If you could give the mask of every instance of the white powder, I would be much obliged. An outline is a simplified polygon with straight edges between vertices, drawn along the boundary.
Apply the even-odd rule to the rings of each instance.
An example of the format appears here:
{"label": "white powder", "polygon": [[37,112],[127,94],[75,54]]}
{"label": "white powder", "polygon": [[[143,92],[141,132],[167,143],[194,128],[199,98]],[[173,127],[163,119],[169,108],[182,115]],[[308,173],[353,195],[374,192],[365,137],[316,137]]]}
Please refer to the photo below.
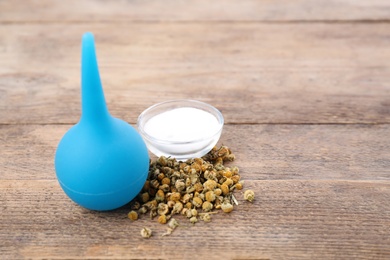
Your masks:
{"label": "white powder", "polygon": [[200,109],[188,107],[183,107],[170,110],[157,115],[149,119],[145,124],[144,129],[146,133],[158,139],[174,142],[187,142],[204,138],[216,133],[220,127],[217,118],[211,114]]}

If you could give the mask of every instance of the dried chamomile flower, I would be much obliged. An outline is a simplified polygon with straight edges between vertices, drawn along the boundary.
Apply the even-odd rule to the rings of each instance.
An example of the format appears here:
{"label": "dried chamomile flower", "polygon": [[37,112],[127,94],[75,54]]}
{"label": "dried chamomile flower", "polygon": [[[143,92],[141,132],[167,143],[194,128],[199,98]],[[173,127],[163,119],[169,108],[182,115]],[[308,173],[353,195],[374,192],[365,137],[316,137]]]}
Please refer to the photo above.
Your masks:
{"label": "dried chamomile flower", "polygon": [[161,182],[162,185],[170,185],[171,180],[168,178],[166,177],[162,179]]}
{"label": "dried chamomile flower", "polygon": [[203,202],[204,201],[200,198],[198,197],[194,197],[196,198],[193,198],[192,203],[194,206],[198,208],[202,206]]}
{"label": "dried chamomile flower", "polygon": [[161,156],[157,159],[157,163],[158,163],[162,166],[166,166],[168,164],[168,160],[165,156]]}
{"label": "dried chamomile flower", "polygon": [[133,210],[128,213],[128,218],[133,221],[137,220],[138,218],[138,213],[135,211]]}
{"label": "dried chamomile flower", "polygon": [[213,204],[208,201],[204,201],[206,202],[203,202],[202,207],[203,211],[207,212],[212,210],[213,208]]}
{"label": "dried chamomile flower", "polygon": [[203,175],[204,175],[204,178],[210,180],[215,180],[216,178],[216,173],[213,171],[206,170]]}
{"label": "dried chamomile flower", "polygon": [[239,175],[235,175],[231,177],[231,181],[232,180],[234,184],[238,183],[240,179],[240,176]]}
{"label": "dried chamomile flower", "polygon": [[195,209],[191,209],[191,212],[192,216],[197,216],[198,214],[197,210]]}
{"label": "dried chamomile flower", "polygon": [[186,208],[191,209],[192,207],[192,203],[191,202],[187,202],[185,205]]}
{"label": "dried chamomile flower", "polygon": [[161,202],[164,201],[165,197],[165,196],[164,192],[160,189],[159,189],[156,194],[155,197],[155,198],[157,202]]}
{"label": "dried chamomile flower", "polygon": [[131,208],[132,210],[136,210],[140,209],[141,205],[138,201],[134,201],[136,202],[132,203]]}
{"label": "dried chamomile flower", "polygon": [[209,213],[205,213],[201,215],[200,218],[202,220],[205,222],[210,222],[211,220],[211,215]]}
{"label": "dried chamomile flower", "polygon": [[158,176],[160,173],[160,169],[154,169],[153,173],[155,175],[153,176]]}
{"label": "dried chamomile flower", "polygon": [[219,196],[217,200],[216,198],[216,201],[214,203],[214,208],[216,209],[220,209],[221,207],[221,203],[222,203],[220,199],[219,200]]}
{"label": "dried chamomile flower", "polygon": [[160,184],[158,180],[155,179],[150,181],[150,186],[156,189],[158,189]]}
{"label": "dried chamomile flower", "polygon": [[190,172],[191,168],[189,165],[186,165],[185,168],[184,166],[182,170],[186,173]]}
{"label": "dried chamomile flower", "polygon": [[243,188],[243,184],[239,182],[239,183],[236,184],[235,187],[237,190],[242,190]]}
{"label": "dried chamomile flower", "polygon": [[158,212],[157,214],[157,208],[152,208],[150,211],[150,219],[153,219],[156,215],[157,217]]}
{"label": "dried chamomile flower", "polygon": [[253,201],[255,197],[254,191],[252,190],[246,190],[244,193],[244,199],[250,202],[254,202]]}
{"label": "dried chamomile flower", "polygon": [[180,212],[181,215],[186,216],[186,214],[189,209],[187,208],[183,208]]}
{"label": "dried chamomile flower", "polygon": [[172,212],[172,214],[177,214],[181,212],[183,208],[183,204],[182,203],[178,201],[178,203],[177,201],[173,207]]}
{"label": "dried chamomile flower", "polygon": [[191,210],[187,210],[186,213],[186,217],[189,218],[193,217],[192,212]]}
{"label": "dried chamomile flower", "polygon": [[226,159],[226,160],[230,161],[234,161],[235,159],[235,155],[234,154],[230,154],[225,157]]}
{"label": "dried chamomile flower", "polygon": [[189,194],[185,194],[185,196],[184,194],[181,200],[182,203],[186,203],[190,201],[189,200],[193,197]]}
{"label": "dried chamomile flower", "polygon": [[170,195],[170,200],[177,202],[178,201],[181,199],[181,196],[179,192],[172,192],[171,197]]}
{"label": "dried chamomile flower", "polygon": [[192,183],[191,184],[191,179],[187,177],[185,181],[185,185],[188,191],[188,187],[190,187]]}
{"label": "dried chamomile flower", "polygon": [[229,187],[224,183],[225,184],[222,184],[220,188],[222,192],[222,194],[226,196],[230,191]]}
{"label": "dried chamomile flower", "polygon": [[[173,173],[171,177],[171,178],[176,180],[177,179],[181,177],[181,175],[179,171],[175,171],[172,169],[168,169],[171,171],[173,171]],[[171,182],[173,183],[176,181]]]}
{"label": "dried chamomile flower", "polygon": [[227,185],[228,187],[232,185],[233,185],[234,182],[233,181],[231,178],[227,178],[223,184]]}
{"label": "dried chamomile flower", "polygon": [[198,164],[199,166],[203,165],[204,161],[202,158],[194,158],[194,164]]}
{"label": "dried chamomile flower", "polygon": [[206,191],[205,197],[208,202],[212,202],[215,201],[216,197],[215,193],[212,191],[208,191],[207,193]]}
{"label": "dried chamomile flower", "polygon": [[190,160],[188,163],[191,165],[189,173],[192,175],[194,175],[200,173],[201,169],[201,167],[193,161],[194,159]]}
{"label": "dried chamomile flower", "polygon": [[231,178],[233,176],[231,171],[230,170],[226,170],[223,172],[223,176],[227,178]]}
{"label": "dried chamomile flower", "polygon": [[170,186],[167,184],[163,184],[159,186],[159,189],[163,191],[165,193],[169,192],[170,190]]}
{"label": "dried chamomile flower", "polygon": [[171,209],[174,207],[175,203],[174,201],[169,200],[167,203],[168,207]]}
{"label": "dried chamomile flower", "polygon": [[175,187],[179,192],[183,191],[186,187],[186,186],[185,182],[181,180],[177,180],[175,183]]}
{"label": "dried chamomile flower", "polygon": [[150,238],[152,235],[152,230],[146,227],[144,227],[141,231],[140,233],[143,238]]}
{"label": "dried chamomile flower", "polygon": [[165,174],[164,173],[160,173],[159,175],[158,173],[157,179],[161,181],[161,180],[165,178]]}
{"label": "dried chamomile flower", "polygon": [[167,223],[167,219],[166,215],[160,215],[157,220],[160,224],[164,224]]}
{"label": "dried chamomile flower", "polygon": [[214,194],[217,196],[220,196],[222,194],[222,190],[219,188],[218,188],[214,190]]}
{"label": "dried chamomile flower", "polygon": [[144,206],[148,208],[148,209],[152,209],[157,207],[157,203],[158,204],[156,200],[152,200],[150,201],[149,201],[142,206]]}
{"label": "dried chamomile flower", "polygon": [[228,213],[232,211],[233,209],[233,205],[228,202],[226,202],[221,205],[221,209],[226,213]]}
{"label": "dried chamomile flower", "polygon": [[239,172],[239,168],[237,166],[233,166],[231,169],[231,171],[233,175],[237,175]]}
{"label": "dried chamomile flower", "polygon": [[208,191],[213,190],[216,188],[217,184],[218,183],[214,180],[209,179],[209,180],[206,181],[203,185],[204,189]]}
{"label": "dried chamomile flower", "polygon": [[174,229],[179,226],[179,225],[178,221],[174,218],[173,218],[168,222],[168,226],[172,229]]}
{"label": "dried chamomile flower", "polygon": [[224,166],[223,165],[223,158],[221,157],[217,157],[214,163],[214,165],[215,169],[219,170],[223,170]]}
{"label": "dried chamomile flower", "polygon": [[230,154],[230,150],[229,148],[225,146],[221,146],[217,153],[218,157],[222,157],[222,158]]}
{"label": "dried chamomile flower", "polygon": [[159,203],[158,205],[157,212],[160,215],[164,215],[168,214],[169,210],[169,208],[167,204],[163,203]]}
{"label": "dried chamomile flower", "polygon": [[191,194],[192,196],[192,194],[195,190],[194,186],[190,185],[189,187],[188,185],[185,192],[188,194]]}
{"label": "dried chamomile flower", "polygon": [[146,203],[148,202],[150,197],[148,192],[145,192],[141,194],[140,197],[142,203]]}
{"label": "dried chamomile flower", "polygon": [[146,206],[143,206],[137,211],[141,214],[143,214],[147,213],[148,209]]}
{"label": "dried chamomile flower", "polygon": [[193,216],[195,217],[191,217],[190,220],[191,223],[194,224],[197,222],[197,217]]}
{"label": "dried chamomile flower", "polygon": [[196,192],[202,192],[203,190],[203,185],[199,182],[198,182],[194,184],[194,188]]}

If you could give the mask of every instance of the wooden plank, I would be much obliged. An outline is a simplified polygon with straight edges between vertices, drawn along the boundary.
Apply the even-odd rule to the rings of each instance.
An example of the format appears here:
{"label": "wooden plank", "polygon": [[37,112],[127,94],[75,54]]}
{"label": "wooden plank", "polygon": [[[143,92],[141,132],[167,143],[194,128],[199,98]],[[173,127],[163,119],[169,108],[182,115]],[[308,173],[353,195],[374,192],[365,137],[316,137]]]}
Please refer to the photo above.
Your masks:
{"label": "wooden plank", "polygon": [[299,24],[147,24],[116,24],[114,31],[111,24],[27,25],[5,25],[0,27],[0,83],[0,124],[76,123],[80,114],[80,66],[80,41],[82,33],[88,30],[95,32],[102,77],[108,105],[113,115],[134,123],[138,115],[151,104],[171,99],[184,98],[198,99],[213,104],[224,113],[227,123],[390,123],[389,83],[390,77],[390,33],[390,24]]}
{"label": "wooden plank", "polygon": [[345,21],[366,20],[370,21],[385,20],[390,19],[390,3],[385,0],[340,0],[336,1],[318,0],[298,0],[294,1],[284,0],[263,1],[257,0],[236,1],[232,0],[212,1],[202,0],[194,1],[170,0],[160,1],[156,0],[138,1],[100,1],[96,0],[84,1],[73,0],[69,1],[30,0],[28,1],[0,1],[0,8],[1,12],[0,21],[5,22],[81,22],[144,21],[148,22],[153,21],[177,21],[181,22],[196,21],[311,21]]}
{"label": "wooden plank", "polygon": [[[203,259],[390,259],[390,100],[390,48],[390,3],[386,0],[350,0],[242,1],[224,0],[217,2],[202,0],[192,2],[175,0],[117,1],[67,1],[29,0],[25,1],[0,1],[0,259],[85,258],[108,259],[187,259],[195,257]],[[182,225],[169,237],[160,237],[166,227],[144,217],[133,223],[126,217],[129,206],[110,212],[92,212],[77,206],[66,197],[55,178],[53,161],[56,146],[64,133],[77,121],[80,114],[79,80],[80,37],[88,29],[96,34],[99,59],[108,105],[112,114],[134,124],[139,113],[152,104],[170,99],[189,98],[201,100],[214,105],[224,113],[227,124],[220,142],[230,146],[235,152],[245,186],[254,190],[257,197],[253,204],[244,201],[242,191],[236,193],[240,205],[229,215],[221,213],[213,215],[213,222],[189,225],[185,218],[177,217]],[[151,227],[156,234],[149,240],[142,239],[138,233],[143,226]]]}
{"label": "wooden plank", "polygon": [[[27,258],[31,259],[54,258],[81,258],[116,259],[141,258],[178,259],[189,258],[196,254],[198,259],[309,259],[317,258],[324,259],[342,258],[347,259],[388,259],[390,255],[390,214],[390,182],[314,180],[310,181],[294,180],[286,181],[268,180],[247,182],[246,187],[254,190],[257,196],[253,204],[243,201],[242,191],[236,193],[239,204],[231,214],[219,213],[214,215],[211,223],[200,222],[194,226],[188,225],[188,220],[181,216],[176,216],[181,225],[171,236],[161,237],[167,228],[145,216],[135,222],[128,221],[126,214],[129,210],[128,206],[109,212],[94,212],[86,210],[72,203],[65,196],[55,181],[3,180],[0,184],[0,203],[2,211],[0,215],[0,254],[5,258]],[[156,234],[148,240],[142,239],[138,232],[145,226],[150,227]]]}
{"label": "wooden plank", "polygon": [[[390,125],[249,125],[226,125],[223,132],[220,142],[232,148],[238,158],[231,164],[239,166],[244,180],[364,180],[385,180],[390,181]],[[4,126],[0,127],[0,166],[1,170],[0,179],[5,180],[55,180],[54,163],[54,155],[57,144],[70,125],[29,125],[25,126],[15,125]]]}

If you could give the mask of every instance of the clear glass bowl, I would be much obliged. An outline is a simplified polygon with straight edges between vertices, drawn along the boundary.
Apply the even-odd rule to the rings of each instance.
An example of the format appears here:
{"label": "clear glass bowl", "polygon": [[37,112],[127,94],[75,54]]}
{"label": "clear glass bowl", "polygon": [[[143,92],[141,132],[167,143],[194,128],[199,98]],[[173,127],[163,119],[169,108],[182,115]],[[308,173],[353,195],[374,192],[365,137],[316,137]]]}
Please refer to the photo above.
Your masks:
{"label": "clear glass bowl", "polygon": [[[143,111],[138,118],[137,125],[138,129],[146,144],[150,152],[158,156],[172,157],[182,161],[192,158],[203,156],[215,146],[221,135],[224,123],[224,118],[220,111],[214,107],[206,103],[194,100],[173,100],[156,104]],[[205,114],[204,123],[202,119],[192,120],[190,114],[180,117],[171,118],[176,123],[181,122],[188,127],[193,127],[190,137],[183,136],[180,138],[174,137],[183,133],[173,133],[176,131],[182,131],[175,128],[170,129],[167,123],[163,123],[151,131],[146,128],[149,120],[158,115],[165,112],[177,109],[178,108],[195,108],[205,112],[200,114]],[[172,137],[161,137],[160,131],[172,131]],[[216,123],[212,118],[213,127],[207,126],[207,122],[211,117],[216,118]],[[200,127],[202,129],[195,130]],[[150,128],[150,123],[148,127]]]}

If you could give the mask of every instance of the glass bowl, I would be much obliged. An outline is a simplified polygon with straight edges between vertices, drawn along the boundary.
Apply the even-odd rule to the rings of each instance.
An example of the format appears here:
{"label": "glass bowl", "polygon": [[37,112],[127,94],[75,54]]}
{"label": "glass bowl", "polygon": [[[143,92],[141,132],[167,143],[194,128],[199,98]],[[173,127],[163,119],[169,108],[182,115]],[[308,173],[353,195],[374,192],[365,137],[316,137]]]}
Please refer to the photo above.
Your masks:
{"label": "glass bowl", "polygon": [[156,104],[143,111],[138,118],[137,125],[138,129],[146,144],[150,152],[158,156],[173,157],[180,161],[203,156],[215,146],[221,135],[224,123],[224,118],[220,111],[214,107],[206,103],[194,100],[173,100]]}

